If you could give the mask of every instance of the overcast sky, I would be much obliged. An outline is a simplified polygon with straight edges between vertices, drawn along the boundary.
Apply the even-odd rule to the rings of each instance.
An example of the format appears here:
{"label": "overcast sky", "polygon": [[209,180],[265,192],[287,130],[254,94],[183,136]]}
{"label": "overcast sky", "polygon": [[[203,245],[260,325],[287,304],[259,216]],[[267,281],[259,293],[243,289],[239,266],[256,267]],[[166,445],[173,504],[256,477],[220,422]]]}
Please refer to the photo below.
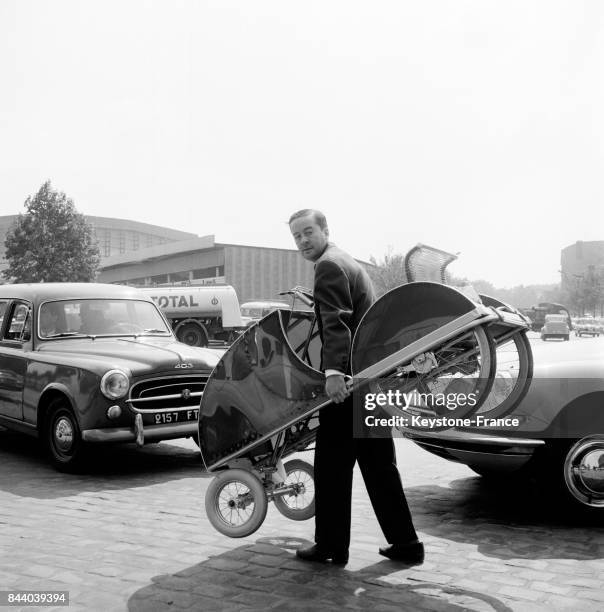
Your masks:
{"label": "overcast sky", "polygon": [[298,208],[317,207],[327,214],[333,240],[358,258],[382,257],[389,247],[404,253],[418,241],[462,254],[451,271],[472,278],[485,278],[498,286],[559,281],[560,250],[578,240],[604,240],[604,2],[508,0],[283,1],[48,1],[0,0],[0,215],[22,212],[24,200],[47,179],[73,199],[80,213],[145,221],[203,235],[215,233],[217,241],[294,248],[285,220]]}

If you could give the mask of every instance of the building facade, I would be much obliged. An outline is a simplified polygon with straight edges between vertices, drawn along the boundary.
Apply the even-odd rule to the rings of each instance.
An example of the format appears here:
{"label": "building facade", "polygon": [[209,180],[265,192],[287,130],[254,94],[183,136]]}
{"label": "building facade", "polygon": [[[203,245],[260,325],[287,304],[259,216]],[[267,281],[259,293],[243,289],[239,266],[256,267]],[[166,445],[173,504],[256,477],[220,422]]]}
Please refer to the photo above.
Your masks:
{"label": "building facade", "polygon": [[577,241],[577,242],[563,249],[561,253],[561,283],[563,288],[575,285],[585,279],[590,277],[604,277],[604,241]]}
{"label": "building facade", "polygon": [[297,285],[312,287],[314,270],[313,265],[302,258],[297,250],[216,243],[213,235],[162,245],[111,257],[102,264],[98,278],[99,282],[120,283],[138,286],[149,286],[180,283],[196,285],[209,284],[225,284],[234,286],[240,302],[276,298],[279,292]]}
{"label": "building facade", "polygon": [[[109,258],[132,251],[136,251],[178,241],[196,238],[196,234],[130,220],[84,215],[87,222],[91,225],[98,244],[101,260],[101,266]],[[0,216],[0,272],[7,267],[5,256],[5,243],[6,235],[17,219],[19,215]]]}
{"label": "building facade", "polygon": [[[216,284],[226,284],[235,287],[240,303],[255,300],[274,300],[280,292],[298,285],[312,288],[314,272],[313,264],[303,259],[297,250],[261,247],[222,243],[216,243],[213,235],[203,236],[130,220],[85,215],[86,220],[92,227],[98,243],[101,258],[97,281],[138,286],[151,286],[181,284],[199,285]],[[4,255],[4,243],[6,235],[18,215],[0,216],[0,270],[7,267]],[[369,268],[370,264],[359,262]]]}

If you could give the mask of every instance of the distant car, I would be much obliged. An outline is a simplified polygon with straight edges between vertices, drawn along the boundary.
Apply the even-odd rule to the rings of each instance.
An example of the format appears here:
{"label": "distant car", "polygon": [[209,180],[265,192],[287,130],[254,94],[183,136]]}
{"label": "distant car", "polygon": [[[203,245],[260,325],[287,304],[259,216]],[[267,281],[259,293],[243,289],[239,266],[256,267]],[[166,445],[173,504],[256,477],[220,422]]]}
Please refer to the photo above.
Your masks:
{"label": "distant car", "polygon": [[596,319],[592,318],[578,318],[575,327],[575,335],[579,337],[588,335],[593,337],[595,336],[599,336],[601,332],[601,328]]}
{"label": "distant car", "polygon": [[[404,434],[426,450],[449,460],[463,463],[482,476],[493,480],[521,478],[529,475],[549,487],[577,509],[587,509],[604,517],[604,398],[604,362],[593,360],[560,362],[536,364],[531,383],[524,398],[505,419],[518,419],[518,425],[509,420],[502,425],[450,429],[442,431],[411,431]],[[488,413],[479,410],[475,418],[480,415],[488,419]]]}
{"label": "distant car", "polygon": [[57,468],[67,470],[78,465],[85,450],[94,444],[114,442],[148,442],[197,435],[198,408],[206,380],[222,354],[215,350],[191,347],[177,341],[165,318],[151,299],[135,289],[121,286],[89,283],[45,283],[39,284],[0,286],[0,425],[38,437],[48,449],[50,458]]}
{"label": "distant car", "polygon": [[565,315],[557,314],[549,314],[545,316],[545,321],[540,333],[541,333],[541,339],[545,341],[549,338],[561,338],[566,341],[568,341],[570,336],[570,331],[567,318]]}
{"label": "distant car", "polygon": [[252,301],[241,304],[241,315],[244,325],[248,326],[258,321],[275,310],[278,309],[287,309],[292,307],[286,301],[267,301],[259,300],[257,301]]}

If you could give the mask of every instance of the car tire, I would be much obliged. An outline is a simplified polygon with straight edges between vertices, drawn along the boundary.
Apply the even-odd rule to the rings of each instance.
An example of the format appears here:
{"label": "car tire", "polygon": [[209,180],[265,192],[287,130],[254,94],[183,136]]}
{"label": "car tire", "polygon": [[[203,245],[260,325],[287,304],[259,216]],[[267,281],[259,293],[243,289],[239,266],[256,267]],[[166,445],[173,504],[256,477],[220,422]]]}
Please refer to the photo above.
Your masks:
{"label": "car tire", "polygon": [[570,335],[566,335],[564,338],[565,341],[569,341],[570,337]]}
{"label": "car tire", "polygon": [[578,439],[562,439],[550,440],[531,461],[530,467],[532,476],[540,485],[546,496],[556,500],[564,512],[581,517],[595,517],[599,522],[604,516],[604,481],[598,478],[599,470],[581,468],[581,464],[588,468],[590,464],[595,464],[600,457],[604,457],[604,434],[595,434]]}
{"label": "car tire", "polygon": [[67,472],[74,472],[82,467],[85,454],[85,447],[77,420],[67,400],[63,398],[58,398],[51,401],[47,409],[43,434],[45,443],[51,461],[56,470]]}
{"label": "car tire", "polygon": [[562,482],[564,498],[567,503],[586,512],[598,512],[600,516],[604,516],[604,480],[600,476],[601,467],[604,463],[604,434],[595,434],[571,441],[564,446],[564,457],[560,456],[563,475]]}

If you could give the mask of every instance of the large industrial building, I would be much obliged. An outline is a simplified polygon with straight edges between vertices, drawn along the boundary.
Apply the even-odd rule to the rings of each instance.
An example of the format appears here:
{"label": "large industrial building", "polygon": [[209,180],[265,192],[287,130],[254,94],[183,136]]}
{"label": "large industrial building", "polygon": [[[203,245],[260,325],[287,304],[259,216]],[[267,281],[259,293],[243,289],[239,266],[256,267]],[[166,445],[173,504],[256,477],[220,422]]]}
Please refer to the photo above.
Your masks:
{"label": "large industrial building", "polygon": [[[98,243],[102,266],[108,258],[129,252],[161,245],[167,243],[196,238],[196,234],[171,229],[159,226],[128,220],[84,215],[87,222],[91,225]],[[0,272],[8,266],[5,257],[5,243],[6,235],[17,219],[19,215],[0,216]]]}
{"label": "large industrial building", "polygon": [[[98,243],[101,258],[97,280],[102,282],[143,286],[182,284],[198,285],[225,284],[233,286],[237,293],[240,303],[253,300],[265,300],[277,298],[279,292],[298,285],[312,287],[313,279],[313,265],[302,258],[297,250],[217,243],[213,235],[203,236],[130,220],[85,215],[86,220],[92,227]],[[4,243],[7,232],[16,219],[18,215],[0,216],[0,270],[7,268],[4,253]]]}
{"label": "large industrial building", "polygon": [[578,282],[589,277],[600,278],[604,278],[604,241],[577,241],[577,242],[563,249],[561,253],[561,283],[563,288],[576,286]]}
{"label": "large industrial building", "polygon": [[313,279],[313,265],[302,258],[296,250],[283,249],[216,243],[213,236],[205,236],[161,245],[110,257],[102,264],[98,278],[99,282],[120,283],[138,286],[148,286],[178,283],[191,284],[228,284],[234,287],[241,302],[257,299],[273,299],[282,291],[297,285],[311,287]]}

